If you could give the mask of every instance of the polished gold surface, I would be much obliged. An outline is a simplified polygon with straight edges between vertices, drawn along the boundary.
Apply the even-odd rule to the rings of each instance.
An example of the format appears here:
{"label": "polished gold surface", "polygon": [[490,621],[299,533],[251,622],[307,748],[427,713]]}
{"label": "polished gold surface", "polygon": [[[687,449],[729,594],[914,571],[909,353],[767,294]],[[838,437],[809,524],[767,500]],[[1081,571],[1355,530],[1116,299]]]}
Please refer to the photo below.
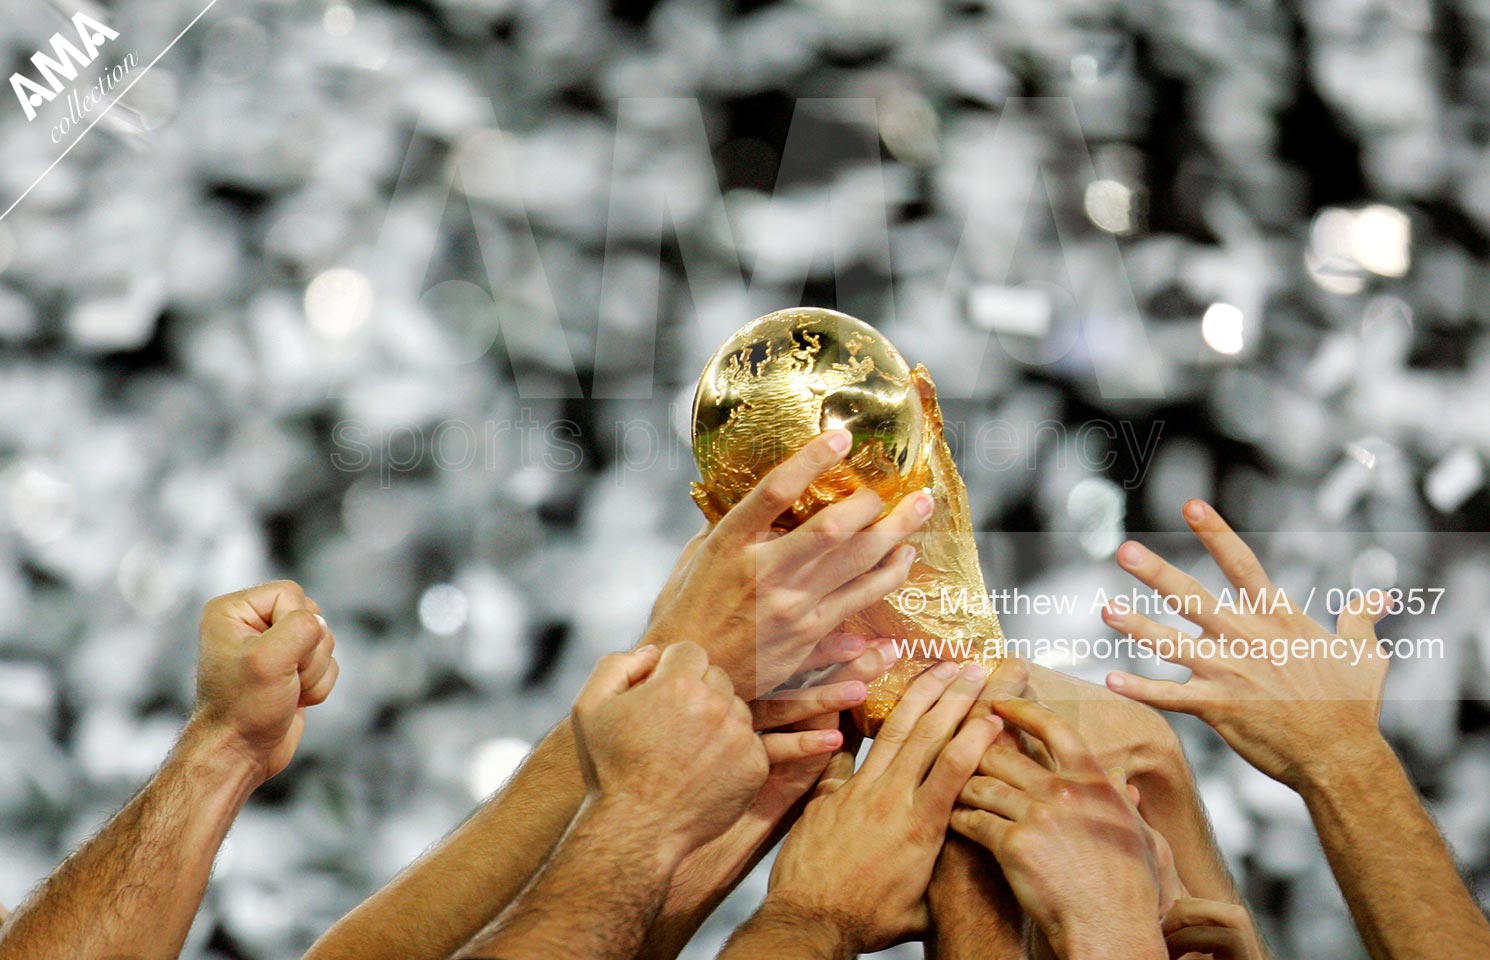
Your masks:
{"label": "polished gold surface", "polygon": [[744,326],[718,350],[700,378],[693,408],[693,450],[702,481],[694,485],[693,496],[711,522],[715,522],[754,487],[760,477],[823,430],[841,427],[852,432],[855,444],[846,460],[818,480],[796,506],[777,521],[781,530],[792,528],[825,505],[867,485],[891,504],[906,491],[924,486],[928,475],[923,453],[922,406],[904,359],[882,335],[856,318],[824,309],[797,309],[770,314]]}
{"label": "polished gold surface", "polygon": [[[904,495],[927,487],[936,505],[929,522],[908,540],[918,551],[907,582],[888,597],[847,621],[843,629],[874,637],[938,643],[944,659],[983,659],[991,670],[1000,658],[1002,633],[996,616],[978,598],[986,599],[964,486],[943,436],[941,413],[931,378],[922,366],[912,370],[885,336],[857,319],[826,309],[800,308],[769,314],[742,327],[715,354],[700,377],[693,410],[693,449],[702,480],[693,485],[693,497],[710,522],[716,522],[771,469],[826,428],[850,429],[855,441],[848,457],[818,480],[797,503],[777,520],[779,530],[795,527],[823,507],[865,486],[876,490],[890,510]],[[854,714],[862,730],[872,736],[912,680],[939,657],[904,657],[885,677],[871,684],[868,703]],[[943,613],[943,597],[951,597],[956,608]]]}

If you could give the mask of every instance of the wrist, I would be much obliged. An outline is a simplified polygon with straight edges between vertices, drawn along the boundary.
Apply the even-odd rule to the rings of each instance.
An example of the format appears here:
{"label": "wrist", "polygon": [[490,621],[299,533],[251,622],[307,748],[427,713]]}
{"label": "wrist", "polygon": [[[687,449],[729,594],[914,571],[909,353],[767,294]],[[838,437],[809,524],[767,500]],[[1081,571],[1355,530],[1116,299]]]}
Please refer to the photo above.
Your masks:
{"label": "wrist", "polygon": [[862,946],[853,934],[853,923],[829,910],[815,907],[786,895],[774,892],[768,895],[748,925],[756,929],[778,930],[789,937],[801,956],[813,960],[841,960],[857,956]]}
{"label": "wrist", "polygon": [[1379,785],[1384,774],[1401,769],[1396,753],[1378,731],[1372,731],[1371,735],[1346,739],[1339,742],[1326,751],[1317,752],[1298,764],[1288,783],[1311,806],[1342,795],[1359,796],[1363,790]]}
{"label": "wrist", "polygon": [[[1091,914],[1073,924],[1053,923],[1045,929],[1053,951],[1062,960],[1167,960],[1168,952],[1158,919],[1153,911],[1137,910],[1108,914],[1123,919],[1122,928],[1094,929]],[[1150,917],[1146,924],[1142,918]]]}
{"label": "wrist", "polygon": [[235,734],[223,726],[197,714],[188,720],[167,762],[180,764],[188,769],[195,781],[205,786],[221,789],[229,795],[240,795],[243,801],[267,779],[266,763]]}
{"label": "wrist", "polygon": [[682,831],[650,811],[643,805],[625,797],[589,794],[576,816],[572,832],[599,835],[608,843],[620,846],[634,846],[649,863],[652,871],[672,877],[686,857],[699,845]]}

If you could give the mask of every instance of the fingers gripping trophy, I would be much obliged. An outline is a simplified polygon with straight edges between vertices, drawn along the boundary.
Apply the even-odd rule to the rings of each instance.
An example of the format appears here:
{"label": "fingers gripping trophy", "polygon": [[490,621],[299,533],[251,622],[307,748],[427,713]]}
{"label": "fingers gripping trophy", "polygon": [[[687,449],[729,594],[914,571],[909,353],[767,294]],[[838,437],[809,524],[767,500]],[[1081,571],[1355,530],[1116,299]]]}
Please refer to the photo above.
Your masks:
{"label": "fingers gripping trophy", "polygon": [[932,379],[923,365],[910,369],[898,350],[878,331],[853,317],[827,309],[799,308],[770,313],[743,326],[718,349],[699,378],[693,409],[693,452],[702,479],[691,488],[694,500],[712,524],[743,498],[768,471],[826,429],[850,430],[854,442],[846,459],[819,478],[774,525],[780,532],[795,528],[824,507],[866,487],[878,493],[887,514],[902,497],[924,488],[931,492],[935,505],[928,523],[909,539],[917,554],[907,581],[889,596],[845,622],[844,631],[908,641],[920,655],[901,656],[889,673],[870,685],[868,699],[854,714],[863,733],[872,737],[914,678],[941,659],[979,659],[992,671],[1002,656],[1002,630],[986,599],[964,486],[944,437],[941,413]]}

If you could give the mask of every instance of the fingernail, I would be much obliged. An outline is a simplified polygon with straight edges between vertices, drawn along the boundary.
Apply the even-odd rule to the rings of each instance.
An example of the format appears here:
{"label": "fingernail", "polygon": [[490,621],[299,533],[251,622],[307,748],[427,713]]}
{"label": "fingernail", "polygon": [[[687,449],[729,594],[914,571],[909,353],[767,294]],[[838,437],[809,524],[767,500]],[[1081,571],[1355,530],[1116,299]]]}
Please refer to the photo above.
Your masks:
{"label": "fingernail", "polygon": [[920,518],[924,520],[930,517],[933,511],[934,502],[929,490],[923,490],[916,495],[914,507]]}
{"label": "fingernail", "polygon": [[1116,625],[1121,625],[1127,620],[1128,616],[1126,612],[1115,607],[1109,604],[1104,609],[1104,614],[1109,623]]}
{"label": "fingernail", "polygon": [[1205,510],[1202,501],[1192,499],[1185,504],[1183,508],[1183,513],[1186,519],[1192,522],[1199,522],[1203,520],[1205,516]]}
{"label": "fingernail", "polygon": [[326,620],[321,614],[318,613],[313,615],[323,630],[329,629]]}
{"label": "fingernail", "polygon": [[851,444],[851,436],[847,431],[836,429],[827,432],[828,436],[828,445],[835,453],[840,455],[844,454],[848,451]]}
{"label": "fingernail", "polygon": [[636,653],[650,654],[651,653],[656,652],[657,648],[656,644],[650,644],[650,643],[636,649]]}
{"label": "fingernail", "polygon": [[1128,541],[1118,551],[1119,562],[1126,566],[1132,566],[1142,562],[1146,554],[1144,548],[1136,542]]}
{"label": "fingernail", "polygon": [[1107,686],[1115,691],[1120,690],[1125,686],[1125,680],[1120,674],[1112,673],[1107,676]]}
{"label": "fingernail", "polygon": [[840,649],[843,653],[856,656],[864,651],[867,647],[867,641],[863,637],[851,634],[841,636],[839,640]]}
{"label": "fingernail", "polygon": [[944,679],[950,679],[957,675],[959,671],[959,667],[957,663],[950,661],[942,661],[933,668],[933,673],[937,678]]}
{"label": "fingernail", "polygon": [[899,657],[895,644],[892,641],[886,640],[877,644],[877,649],[886,668],[898,661]]}
{"label": "fingernail", "polygon": [[842,694],[842,699],[849,701],[862,701],[867,695],[867,685],[859,681],[850,681],[844,686]]}
{"label": "fingernail", "polygon": [[995,728],[995,735],[1003,730],[1004,726],[1004,721],[999,717],[992,714],[988,714],[983,718]]}
{"label": "fingernail", "polygon": [[985,667],[982,663],[974,661],[964,665],[961,672],[963,678],[969,680],[980,680],[984,678],[987,672]]}
{"label": "fingernail", "polygon": [[825,730],[817,733],[811,738],[817,746],[828,748],[835,748],[842,743],[842,733],[837,730]]}

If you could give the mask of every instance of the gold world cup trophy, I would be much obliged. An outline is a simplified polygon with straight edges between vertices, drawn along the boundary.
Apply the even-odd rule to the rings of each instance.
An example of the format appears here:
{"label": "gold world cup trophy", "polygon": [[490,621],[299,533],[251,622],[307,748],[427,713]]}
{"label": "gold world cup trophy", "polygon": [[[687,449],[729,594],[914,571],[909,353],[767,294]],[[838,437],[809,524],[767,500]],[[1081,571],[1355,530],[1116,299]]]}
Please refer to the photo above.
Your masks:
{"label": "gold world cup trophy", "polygon": [[[905,585],[844,623],[842,629],[864,635],[923,643],[919,650],[980,660],[992,671],[1002,655],[1001,626],[986,601],[964,486],[944,437],[941,413],[931,376],[922,365],[911,369],[896,348],[877,330],[848,315],[820,308],[798,308],[771,313],[742,327],[717,350],[700,377],[693,406],[693,452],[702,479],[691,487],[694,500],[711,523],[717,522],[770,470],[827,428],[850,430],[854,440],[847,458],[823,475],[776,524],[778,531],[792,530],[824,507],[866,486],[882,496],[887,514],[903,496],[925,488],[934,496],[934,510],[928,522],[908,540],[918,551]],[[853,713],[859,728],[872,737],[911,682],[941,657],[904,655],[885,676],[870,684],[867,702]]]}

